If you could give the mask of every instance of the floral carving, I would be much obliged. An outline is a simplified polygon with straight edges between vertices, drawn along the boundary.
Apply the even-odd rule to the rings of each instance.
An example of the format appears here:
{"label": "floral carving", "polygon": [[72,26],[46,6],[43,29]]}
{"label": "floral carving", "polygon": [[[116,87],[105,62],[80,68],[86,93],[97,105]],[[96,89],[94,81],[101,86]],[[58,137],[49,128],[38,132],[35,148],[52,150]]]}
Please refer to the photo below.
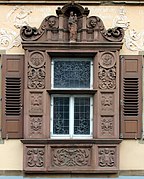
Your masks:
{"label": "floral carving", "polygon": [[27,151],[27,166],[30,167],[44,167],[44,158],[45,152],[44,148],[28,148]]}
{"label": "floral carving", "polygon": [[116,149],[114,148],[109,148],[111,147],[106,148],[102,147],[99,147],[98,151],[99,157],[99,164],[98,162],[99,167],[114,167],[116,164]]}
{"label": "floral carving", "polygon": [[61,167],[65,166],[66,167],[72,167],[77,166],[81,167],[84,166],[88,166],[90,163],[90,158],[91,156],[90,149],[86,148],[77,149],[71,148],[60,148],[56,149],[53,149],[52,164],[53,166],[57,166]]}
{"label": "floral carving", "polygon": [[33,134],[41,134],[42,132],[42,117],[31,117],[30,120],[30,133]]}
{"label": "floral carving", "polygon": [[115,60],[114,56],[110,53],[105,53],[103,54],[102,54],[100,62],[100,65],[105,68],[110,68],[114,66],[115,64]]}
{"label": "floral carving", "polygon": [[114,122],[112,117],[102,117],[101,120],[101,135],[113,135],[114,126],[112,125],[114,125],[113,122]]}
{"label": "floral carving", "polygon": [[116,87],[116,68],[115,66],[109,69],[106,69],[100,66],[99,67],[98,75],[99,79],[99,88],[102,89],[115,89]]}
{"label": "floral carving", "polygon": [[34,93],[30,94],[30,102],[31,100],[30,105],[30,113],[42,113],[43,112],[42,101],[42,93]]}
{"label": "floral carving", "polygon": [[45,67],[45,60],[44,55],[40,52],[33,52],[30,57],[28,69],[28,88],[33,89],[41,89],[45,87],[45,74],[46,76]]}
{"label": "floral carving", "polygon": [[113,112],[113,94],[105,93],[103,93],[101,97],[101,109],[102,113]]}

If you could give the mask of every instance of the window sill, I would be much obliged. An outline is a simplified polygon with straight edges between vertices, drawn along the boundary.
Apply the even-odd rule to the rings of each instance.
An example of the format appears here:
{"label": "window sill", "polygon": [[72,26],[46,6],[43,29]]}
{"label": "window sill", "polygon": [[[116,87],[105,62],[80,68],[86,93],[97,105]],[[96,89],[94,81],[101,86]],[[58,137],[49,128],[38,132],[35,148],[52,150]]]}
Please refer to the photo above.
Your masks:
{"label": "window sill", "polygon": [[85,89],[83,90],[67,89],[66,90],[64,89],[65,90],[59,89],[49,89],[46,91],[50,94],[94,94],[98,91],[94,89],[94,90]]}

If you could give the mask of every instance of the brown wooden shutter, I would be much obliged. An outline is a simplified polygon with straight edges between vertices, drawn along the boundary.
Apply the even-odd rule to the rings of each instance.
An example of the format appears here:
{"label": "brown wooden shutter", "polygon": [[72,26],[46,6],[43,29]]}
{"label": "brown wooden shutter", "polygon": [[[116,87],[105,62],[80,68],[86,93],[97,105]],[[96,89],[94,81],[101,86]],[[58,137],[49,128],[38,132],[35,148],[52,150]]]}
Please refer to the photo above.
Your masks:
{"label": "brown wooden shutter", "polygon": [[142,130],[142,56],[137,56],[127,55],[121,57],[121,137],[123,138],[130,139],[134,139],[141,138]]}
{"label": "brown wooden shutter", "polygon": [[24,69],[23,71],[24,65],[24,56],[22,55],[3,55],[2,58],[2,138],[22,138],[23,132],[23,87],[23,83],[24,73],[23,75]]}

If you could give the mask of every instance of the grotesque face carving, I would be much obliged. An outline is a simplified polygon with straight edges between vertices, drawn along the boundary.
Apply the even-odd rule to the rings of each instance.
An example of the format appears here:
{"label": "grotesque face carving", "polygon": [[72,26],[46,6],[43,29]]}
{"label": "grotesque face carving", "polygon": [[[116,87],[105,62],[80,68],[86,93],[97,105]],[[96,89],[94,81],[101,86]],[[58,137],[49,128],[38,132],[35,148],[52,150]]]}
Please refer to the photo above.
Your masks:
{"label": "grotesque face carving", "polygon": [[48,23],[51,28],[56,24],[56,20],[53,18],[49,18]]}
{"label": "grotesque face carving", "polygon": [[96,25],[96,19],[91,19],[90,22],[89,22],[91,27],[94,28]]}

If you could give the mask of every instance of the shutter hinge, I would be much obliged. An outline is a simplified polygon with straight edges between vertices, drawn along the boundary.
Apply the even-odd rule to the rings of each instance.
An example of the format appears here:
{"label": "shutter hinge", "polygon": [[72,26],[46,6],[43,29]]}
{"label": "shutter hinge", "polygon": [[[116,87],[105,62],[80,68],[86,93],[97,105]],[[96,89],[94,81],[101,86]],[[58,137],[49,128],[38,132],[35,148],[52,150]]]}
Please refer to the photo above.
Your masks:
{"label": "shutter hinge", "polygon": [[123,106],[123,100],[120,100],[120,105]]}
{"label": "shutter hinge", "polygon": [[7,141],[9,137],[7,133],[6,135],[6,139]]}
{"label": "shutter hinge", "polygon": [[120,138],[123,138],[123,133],[120,133]]}
{"label": "shutter hinge", "polygon": [[1,70],[2,68],[3,64],[2,66],[1,64]]}

